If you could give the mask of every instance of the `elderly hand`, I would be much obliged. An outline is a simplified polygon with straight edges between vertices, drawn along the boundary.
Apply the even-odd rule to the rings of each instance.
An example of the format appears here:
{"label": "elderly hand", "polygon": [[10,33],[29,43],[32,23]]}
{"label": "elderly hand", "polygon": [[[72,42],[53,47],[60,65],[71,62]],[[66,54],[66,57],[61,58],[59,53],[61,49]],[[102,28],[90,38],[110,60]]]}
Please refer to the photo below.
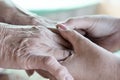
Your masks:
{"label": "elderly hand", "polygon": [[35,15],[37,14],[31,13],[21,8],[16,5],[10,0],[0,0],[0,22],[9,23],[9,24],[24,25],[38,25],[47,26],[45,27],[54,25],[57,23],[54,21],[52,21],[40,16]]}
{"label": "elderly hand", "polygon": [[[49,20],[45,18],[41,17],[26,11],[17,6],[10,0],[1,0],[0,3],[0,22],[9,23],[9,24],[24,25],[37,25],[47,27],[55,26],[56,22],[54,21]],[[58,52],[61,53],[61,52],[62,51],[58,50],[57,51],[55,47],[59,48],[59,49],[66,47],[68,48],[69,47],[69,43],[68,45],[67,42],[64,41],[60,36],[53,33],[46,29],[46,31],[43,30],[42,32],[44,32],[38,36],[40,36],[44,35],[43,39],[39,40],[41,41],[39,42],[43,42],[45,43],[46,41],[44,39],[45,38],[49,39],[46,44],[48,45],[45,45],[52,48],[51,50],[47,48],[46,50],[45,48],[47,47],[44,47],[45,50],[44,51],[46,51],[47,49],[48,52],[51,51],[51,53],[54,53],[54,51],[56,52],[60,51]],[[26,71],[28,75],[32,75],[34,71],[34,69],[32,70],[28,69],[30,70],[26,70]],[[61,56],[63,55],[61,54],[54,54],[52,56],[58,55],[57,56],[57,61],[59,56],[60,59],[60,55]],[[62,57],[61,58],[62,59],[66,59],[64,58],[66,55],[69,55],[65,52],[67,51],[64,51],[64,57]],[[54,32],[56,30],[48,28]],[[16,28],[20,26],[15,26]],[[37,72],[39,71],[38,69]]]}
{"label": "elderly hand", "polygon": [[85,36],[87,37],[94,42],[106,49],[111,51],[115,51],[120,49],[120,39],[119,41],[120,37],[120,20],[119,18],[115,18],[108,16],[82,16],[84,17],[73,18],[69,19],[66,21],[62,23],[57,25],[58,27],[63,25],[64,26],[68,27],[68,28],[77,30],[79,33],[82,29],[83,32],[85,32]]}
{"label": "elderly hand", "polygon": [[[73,80],[71,76],[65,67],[64,67],[57,62],[57,60],[61,60],[64,59],[69,56],[69,51],[63,49],[65,49],[66,48],[60,47],[62,45],[59,41],[57,42],[56,38],[59,36],[57,36],[53,33],[47,29],[43,27],[36,27],[30,28],[33,26],[29,26],[29,28],[25,28],[26,26],[22,26],[23,28],[17,28],[21,26],[15,26],[13,25],[3,24],[1,22],[0,27],[0,63],[0,67],[3,68],[23,69],[27,70],[32,69],[41,69],[49,72],[53,75],[54,75],[57,80]],[[61,38],[60,42],[63,40]]]}

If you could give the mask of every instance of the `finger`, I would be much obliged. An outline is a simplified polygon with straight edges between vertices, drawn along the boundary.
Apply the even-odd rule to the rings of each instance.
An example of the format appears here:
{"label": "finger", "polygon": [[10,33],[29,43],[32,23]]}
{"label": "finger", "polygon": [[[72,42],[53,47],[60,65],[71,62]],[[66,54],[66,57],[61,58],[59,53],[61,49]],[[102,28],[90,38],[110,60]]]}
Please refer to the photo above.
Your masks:
{"label": "finger", "polygon": [[[53,56],[57,59],[56,60],[60,61],[65,59],[71,55],[71,51],[73,50],[65,49],[60,48],[62,49],[58,48],[49,47],[47,46],[48,47],[44,46],[43,47],[39,47],[37,50],[37,48],[32,51],[32,53],[35,53],[37,55],[42,56],[40,55],[45,56]],[[36,50],[37,52],[40,48],[40,51],[36,53]],[[44,53],[45,53],[45,54],[44,55]]]}
{"label": "finger", "polygon": [[[67,40],[73,45],[74,51],[80,51],[80,49],[83,54],[86,50],[87,52],[87,49],[91,49],[91,50],[95,51],[96,47],[98,47],[98,46],[91,42],[89,39],[85,38],[85,37],[74,30],[70,30],[67,28],[63,26],[64,27],[60,27],[58,28],[62,36]],[[75,53],[80,54],[78,52]]]}
{"label": "finger", "polygon": [[[69,29],[72,29],[75,30],[80,33],[81,35],[85,35],[86,34],[86,31],[85,30],[84,31],[82,27],[81,28],[75,28],[75,27],[73,27],[72,25],[70,25],[71,27],[68,26],[68,25],[64,25],[64,24],[57,24],[56,27],[61,27],[64,26],[64,27],[68,27]],[[71,28],[72,27],[72,28]]]}
{"label": "finger", "polygon": [[[49,48],[50,49],[46,49],[46,54],[42,54],[45,56],[54,56],[57,60],[61,61],[59,60],[63,60],[70,56],[72,54],[70,52],[72,51],[70,50],[57,49]],[[41,54],[40,53],[40,55],[41,55]]]}
{"label": "finger", "polygon": [[59,31],[55,28],[48,28],[48,29],[57,34],[59,34]]}
{"label": "finger", "polygon": [[[48,34],[53,37],[50,38],[55,42],[53,43],[57,43],[61,45],[66,48],[70,49],[71,45],[66,41],[59,35],[56,34],[45,28],[39,28],[40,32],[40,36],[41,35],[41,31],[42,31],[47,34],[50,33]],[[57,28],[56,30],[58,31]],[[55,31],[55,30],[54,29],[54,31]],[[47,36],[47,35],[46,34],[46,36]]]}
{"label": "finger", "polygon": [[74,47],[79,44],[80,44],[84,41],[84,37],[80,34],[74,30],[67,30],[69,29],[63,26],[62,27],[58,27],[58,31],[59,30],[61,35],[73,45],[73,47]]}
{"label": "finger", "polygon": [[61,45],[62,47],[60,48],[67,49],[65,48],[69,49],[73,49],[70,47],[72,47],[70,43],[61,37],[60,32],[59,35],[56,35],[56,33],[53,37],[54,41],[55,42]]}
{"label": "finger", "polygon": [[[57,30],[59,29],[55,29],[51,28],[49,29],[53,31],[57,34],[58,34],[58,35],[54,37],[60,37],[58,41],[58,39],[56,40],[55,41],[63,46],[68,49],[73,49],[72,45],[70,45],[72,44],[62,38],[59,31]],[[85,31],[78,29],[73,29],[75,30],[81,34],[81,35],[85,35],[86,34]],[[63,26],[64,25],[59,24],[55,27]],[[59,34],[61,36],[58,36]]]}
{"label": "finger", "polygon": [[56,78],[51,74],[47,71],[39,69],[40,70],[36,70],[36,72],[42,76],[42,77],[47,78],[51,80],[56,80]]}
{"label": "finger", "polygon": [[67,19],[66,21],[58,23],[57,26],[62,25],[64,25],[70,28],[70,29],[74,29],[75,27],[75,25],[78,21],[78,19],[74,18],[69,18],[71,19]]}
{"label": "finger", "polygon": [[[56,36],[55,36],[54,40],[55,38],[55,41],[64,47],[68,49],[72,49],[70,48],[72,47],[70,43],[62,38],[58,30],[59,29],[52,28],[48,28],[53,32],[54,32]],[[57,34],[58,35],[56,35],[56,34]]]}
{"label": "finger", "polygon": [[54,56],[58,61],[62,61],[69,57],[71,55],[71,51],[73,50],[67,50],[55,49],[49,49],[48,52],[46,52],[45,56]]}
{"label": "finger", "polygon": [[80,29],[85,30],[89,28],[93,25],[94,21],[94,19],[92,19],[92,18],[88,16],[84,16],[84,17],[73,18],[69,19],[66,21],[62,23],[58,23],[57,26],[62,25],[63,25],[71,29]]}
{"label": "finger", "polygon": [[54,76],[55,76],[57,80],[73,80],[73,78],[72,77],[64,66],[60,65],[59,61],[58,63],[57,61],[54,57],[50,56],[44,56],[32,55],[28,55],[27,58],[26,56],[24,61],[23,59],[25,58],[22,57],[21,61],[22,59],[24,64],[22,65],[23,69],[27,69],[25,70],[29,69],[27,70],[32,69],[41,69],[49,72]]}
{"label": "finger", "polygon": [[74,30],[69,30],[65,27],[60,27],[58,28],[62,36],[67,40],[73,45],[74,51],[80,51],[81,53],[76,52],[77,54],[88,53],[88,51],[90,51],[95,55],[98,53],[95,53],[101,51],[99,52],[104,52],[108,51],[106,50],[92,42],[88,39],[83,36]]}

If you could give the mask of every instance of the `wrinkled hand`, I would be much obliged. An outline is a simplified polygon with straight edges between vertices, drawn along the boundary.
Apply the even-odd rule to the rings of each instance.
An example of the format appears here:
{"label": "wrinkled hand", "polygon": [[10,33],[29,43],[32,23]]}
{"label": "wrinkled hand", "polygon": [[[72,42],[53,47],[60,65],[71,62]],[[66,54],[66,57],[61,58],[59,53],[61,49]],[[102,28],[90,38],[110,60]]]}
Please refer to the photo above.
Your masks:
{"label": "wrinkled hand", "polygon": [[25,27],[27,26],[22,26],[23,28],[14,28],[17,27],[21,27],[19,26],[15,26],[1,23],[0,26],[0,62],[0,67],[3,68],[23,69],[27,70],[32,69],[41,69],[49,72],[53,75],[54,75],[57,80],[66,80],[68,79],[66,78],[71,78],[67,80],[72,80],[73,80],[71,76],[68,72],[66,68],[59,64],[57,61],[58,60],[64,59],[69,56],[69,51],[63,49],[66,49],[62,47],[61,48],[62,43],[58,43],[64,40],[60,39],[62,40],[57,40],[59,37],[47,29],[43,27],[40,27],[26,28]]}
{"label": "wrinkled hand", "polygon": [[0,22],[9,23],[9,24],[22,25],[40,25],[48,27],[56,24],[56,22],[54,21],[52,21],[43,17],[37,15],[33,13],[28,12],[28,11],[21,8],[16,5],[10,0],[0,0]]}
{"label": "wrinkled hand", "polygon": [[57,25],[58,26],[62,26],[62,25],[71,28],[69,29],[74,29],[78,31],[78,32],[83,31],[85,36],[87,37],[94,42],[106,49],[111,51],[115,51],[120,49],[120,39],[119,41],[120,37],[120,20],[119,18],[115,18],[108,16],[103,16],[97,15],[99,16],[86,16],[74,18],[69,19],[66,21],[62,23]]}

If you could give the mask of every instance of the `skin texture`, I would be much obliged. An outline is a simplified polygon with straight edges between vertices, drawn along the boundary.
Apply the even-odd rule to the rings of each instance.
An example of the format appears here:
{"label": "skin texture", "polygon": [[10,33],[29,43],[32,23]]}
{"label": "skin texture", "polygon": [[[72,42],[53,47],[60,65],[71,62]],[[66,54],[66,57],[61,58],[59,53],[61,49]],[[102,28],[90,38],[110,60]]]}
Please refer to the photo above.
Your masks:
{"label": "skin texture", "polygon": [[[66,67],[67,67],[67,68],[74,78],[74,80],[119,80],[120,78],[119,76],[120,72],[119,68],[120,66],[120,58],[119,58],[116,56],[112,54],[112,53],[101,47],[92,42],[88,39],[83,36],[74,30],[67,29],[64,27],[59,27],[60,34],[67,40],[71,43],[74,49],[73,50],[71,53],[74,53],[64,61],[63,62],[59,62]],[[46,72],[42,73],[41,74],[45,75],[44,77],[50,77],[50,80],[55,80],[51,74],[46,74],[44,73]],[[47,75],[49,76],[45,76]]]}
{"label": "skin texture", "polygon": [[119,68],[120,59],[112,54],[112,53],[95,44],[88,39],[81,35],[77,32],[73,30],[68,30],[64,28],[64,30],[60,28],[59,30],[62,36],[70,42],[73,46],[74,50],[73,52],[74,54],[62,63],[63,65],[67,67],[67,68],[70,72],[74,78],[76,80],[118,80],[120,79],[119,75],[120,71]]}
{"label": "skin texture", "polygon": [[[63,44],[57,42],[56,39],[58,36],[50,31],[44,27],[40,26],[37,26],[29,28],[25,28],[27,26],[22,26],[23,28],[15,28],[20,26],[11,25],[2,23],[0,25],[0,61],[0,66],[1,68],[18,69],[23,69],[27,70],[32,69],[40,69],[45,70],[49,72],[53,75],[54,75],[57,80],[73,80],[72,77],[64,66],[60,65],[57,60],[60,60],[67,57],[69,55],[69,51],[65,50],[65,48],[60,46]],[[53,37],[54,35],[55,37],[55,38]]]}
{"label": "skin texture", "polygon": [[[120,21],[118,18],[114,18],[109,16],[86,16],[82,17],[74,18],[69,19],[66,21],[62,23],[57,25],[58,29],[60,27],[63,29],[69,28],[71,30],[76,30],[72,32],[74,33],[70,33],[68,30],[68,33],[66,33],[60,31],[62,35],[62,32],[63,34],[63,38],[65,33],[68,37],[71,36],[73,37],[69,39],[67,38],[67,40],[71,42],[74,48],[74,53],[75,52],[81,54],[81,56],[76,55],[76,54],[70,57],[62,63],[63,65],[67,67],[76,80],[97,80],[119,80],[118,76],[116,77],[117,74],[116,74],[112,74],[113,73],[111,70],[115,71],[117,73],[117,67],[113,65],[119,64],[119,60],[115,60],[118,59],[112,55],[109,51],[113,51],[112,52],[116,51],[120,49],[120,32],[119,21]],[[79,34],[82,30],[84,32],[83,35],[91,40],[87,40],[85,39],[86,42],[80,42],[78,37],[78,39],[79,40],[73,40],[77,38],[74,38],[76,32],[75,31],[79,32],[77,33],[77,35],[81,35]],[[41,72],[39,70],[39,73],[45,77],[55,77],[50,75],[52,74],[44,74],[46,73],[45,71]],[[113,75],[110,77],[104,77],[107,76],[109,75]],[[98,75],[99,76],[101,75],[101,78],[98,79]],[[108,67],[105,66],[104,67],[105,63],[108,66],[110,66]],[[73,45],[73,43],[74,42],[77,44]],[[97,44],[95,44],[91,42],[95,42]],[[88,71],[91,70],[88,74],[87,70]],[[75,50],[76,48],[79,50]],[[85,59],[84,61],[81,59]],[[85,76],[89,76],[88,78]],[[73,39],[72,41],[69,40]],[[99,46],[95,45],[98,44]],[[97,71],[100,70],[101,72]],[[113,60],[110,59],[113,58]],[[83,67],[87,66],[86,67],[86,68]],[[105,69],[102,68],[105,67]],[[108,74],[108,75],[106,75],[104,74]],[[93,76],[97,75],[96,76],[96,77]],[[111,68],[108,68],[110,67],[111,66]],[[92,69],[94,68],[95,70]],[[103,72],[106,71],[105,73]],[[100,47],[104,47],[102,48]],[[100,56],[100,60],[99,58]],[[74,70],[73,68],[74,66]],[[97,61],[99,62],[96,62]],[[91,64],[88,64],[89,63]],[[82,65],[84,66],[81,66]],[[102,67],[99,67],[100,66]]]}
{"label": "skin texture", "polygon": [[[63,24],[71,29],[76,29],[78,32],[79,30],[83,30],[85,32],[85,36],[87,37],[90,39],[94,42],[107,49],[111,51],[115,51],[119,49],[119,46],[118,43],[120,42],[118,40],[119,40],[119,31],[118,31],[120,29],[117,26],[119,26],[118,22],[119,23],[119,19],[116,19],[116,18],[110,18],[110,17],[106,17],[106,16],[100,16],[98,17],[96,16],[96,17],[94,17],[92,16],[90,17],[88,16],[88,17],[82,17],[82,18],[77,19],[76,18],[71,20],[71,19],[67,21],[68,23],[66,24],[66,23]],[[32,17],[27,15],[26,14],[22,13],[18,9],[12,7],[10,8],[9,9],[7,8],[8,10],[7,10],[4,8],[6,11],[8,11],[8,12],[4,12],[4,13],[9,13],[9,14],[5,15],[5,16],[7,16],[7,18],[1,17],[1,20],[2,22],[11,23],[11,24],[30,24],[33,25],[34,24],[34,25],[45,25],[46,26],[49,23],[43,19],[42,20],[40,18],[37,18],[35,16],[34,17],[33,16]],[[91,76],[93,76],[93,78],[92,78],[94,80],[98,78],[98,74],[96,74],[96,77],[93,76],[93,74],[92,74],[90,72],[91,76],[88,77],[87,79],[84,76],[87,76],[85,75],[81,72],[82,75],[79,76],[77,75],[78,73],[76,73],[73,71],[73,73],[72,73],[72,71],[71,71],[72,69],[71,69],[71,66],[70,66],[71,64],[75,63],[75,65],[79,63],[80,64],[79,62],[80,62],[79,60],[80,60],[79,57],[73,57],[72,58],[71,57],[66,60],[65,60],[65,62],[61,63],[64,65],[69,69],[69,71],[71,71],[71,72],[75,78],[75,79],[81,80],[79,78],[81,77],[81,79],[85,79],[86,80],[90,78],[91,79]],[[111,79],[111,80],[119,80],[118,77],[115,78],[111,76],[112,78],[110,78],[108,79],[108,77],[106,77],[104,75],[102,75],[102,80],[110,80]],[[101,36],[101,35],[98,34],[97,35],[93,35],[96,34],[96,32],[101,33],[99,31],[102,31],[103,34],[103,30],[105,30],[104,32],[107,32],[107,35],[106,35],[106,33],[104,33],[104,35]],[[10,15],[10,14],[13,14],[13,13],[9,13],[9,12],[13,12],[16,13],[17,15],[14,15],[14,17],[15,19],[11,20],[11,17],[10,16],[13,16],[13,15]],[[87,69],[81,69],[84,73],[87,74],[87,72],[86,71],[89,71],[88,67],[87,67]],[[105,73],[102,74],[106,74],[107,73],[109,76],[108,71],[112,71],[108,69],[113,69],[113,68],[109,68],[107,66],[108,70],[107,69]],[[102,27],[102,26],[107,26],[108,31],[106,31],[106,29],[104,29],[103,28],[102,29],[100,27]],[[101,62],[101,67],[103,63],[107,63],[107,61],[105,60],[105,58],[103,60],[105,60],[106,62],[101,61],[102,58],[101,58],[100,61]],[[114,60],[111,60],[111,62],[110,62],[111,64],[109,64],[109,66],[111,66],[111,64],[114,65],[115,63],[114,63]],[[85,65],[85,63],[87,62],[86,60],[85,61],[83,60],[83,62],[82,63],[84,63],[83,65]],[[108,29],[109,27],[111,27],[111,26],[113,27],[113,26],[117,28],[110,28],[110,29]],[[117,42],[114,45],[109,43]],[[99,67],[97,67],[95,68],[96,71],[99,69]],[[101,71],[101,73],[102,71],[104,72],[104,70],[101,70],[102,68],[100,68]],[[76,67],[76,71],[78,71],[79,69],[77,69],[77,67]],[[113,72],[115,71],[116,74],[116,70],[113,70]],[[51,80],[56,78],[51,78]],[[11,11],[11,8],[13,11]],[[10,16],[7,16],[7,15],[10,15]],[[108,59],[111,59],[111,58],[108,58]],[[68,64],[68,62],[71,62]],[[91,70],[91,67],[90,67],[90,70]],[[115,67],[115,69],[118,69]],[[96,70],[96,68],[98,68],[97,70]],[[99,72],[100,73],[99,71],[98,72],[95,72],[98,73]],[[3,14],[2,16],[4,16]],[[81,23],[79,23],[80,21]],[[72,25],[71,23],[73,23]],[[68,24],[70,24],[69,26]],[[87,27],[86,29],[85,27]],[[109,46],[111,46],[110,48]],[[106,56],[107,58],[108,56]],[[113,62],[112,64],[111,62]],[[92,63],[91,65],[93,65]],[[72,67],[74,67],[73,65]],[[41,72],[41,70],[39,70]],[[42,73],[44,73],[44,71]],[[0,11],[3,12],[3,11]],[[97,29],[96,26],[97,26]],[[97,56],[94,56],[97,57]],[[3,10],[3,9],[1,8]],[[106,21],[108,21],[106,22]],[[44,23],[44,22],[46,22]],[[83,23],[81,24],[81,23]],[[110,23],[112,23],[110,24]],[[82,25],[80,26],[80,25]],[[112,25],[110,26],[110,25]],[[93,26],[91,27],[91,26]],[[99,29],[101,29],[99,30]],[[95,33],[93,34],[93,33]],[[108,36],[106,37],[106,36]],[[96,38],[98,38],[96,39]],[[101,40],[101,39],[103,39]],[[110,45],[108,46],[108,45]],[[88,66],[90,66],[88,65]],[[79,24],[78,23],[79,23]],[[77,26],[77,27],[76,26]],[[78,26],[79,26],[79,27]],[[95,28],[94,27],[95,27]],[[99,27],[99,28],[98,27]],[[114,35],[113,34],[114,34]],[[87,45],[88,46],[88,45]],[[112,46],[111,45],[112,45]],[[90,52],[90,51],[89,51]],[[94,51],[93,51],[94,52]],[[82,53],[82,52],[81,52]],[[105,56],[105,55],[104,55]],[[91,58],[91,57],[90,58]],[[93,58],[93,57],[92,57]],[[89,58],[88,58],[89,59]],[[98,60],[99,61],[99,60]],[[79,61],[79,62],[78,61]],[[115,61],[116,62],[116,61]],[[102,63],[103,62],[103,63]],[[107,64],[108,65],[108,64]],[[80,66],[79,67],[80,67]],[[93,67],[93,66],[92,66]],[[88,70],[87,69],[88,69]],[[95,74],[95,73],[94,73]],[[111,74],[110,74],[111,75]],[[114,75],[114,74],[113,74]],[[46,75],[47,76],[47,75]],[[76,75],[76,76],[75,75]],[[101,79],[101,78],[100,79]],[[114,79],[113,79],[114,78]],[[99,80],[99,79],[98,80]]]}
{"label": "skin texture", "polygon": [[41,25],[46,27],[49,26],[54,25],[57,23],[55,22],[45,18],[29,12],[24,10],[25,9],[22,9],[18,7],[15,6],[17,5],[13,5],[15,4],[10,0],[0,0],[0,22],[9,23],[9,24],[22,25]]}
{"label": "skin texture", "polygon": [[82,32],[83,30],[85,34],[83,35],[85,36],[91,40],[95,43],[108,50],[114,52],[120,49],[120,39],[119,41],[120,37],[120,20],[119,18],[115,18],[110,16],[97,15],[95,16],[86,16],[73,18],[69,19],[66,21],[62,23],[57,25],[58,27],[64,25],[62,26],[68,27],[68,28],[77,30],[78,32],[82,30]]}
{"label": "skin texture", "polygon": [[[12,2],[11,0],[0,0],[0,22],[9,23],[9,24],[14,24],[14,25],[39,25],[40,28],[42,26],[42,27],[44,26],[44,27],[55,26],[56,22],[47,19],[36,15],[34,14],[32,14],[18,7],[16,7]],[[63,40],[59,35],[57,35],[54,33],[53,32],[59,32],[54,29],[49,28],[50,30],[47,29],[46,28],[42,29],[39,31],[41,34],[39,34],[39,37],[41,37],[40,39],[42,39],[39,42],[42,42],[40,43],[41,47],[39,48],[42,51],[39,53],[39,55],[44,55],[44,56],[47,56],[49,58],[49,56],[54,56],[57,60],[62,60],[64,59],[70,55],[69,51],[63,49],[69,49],[70,46],[69,45],[66,41]],[[28,75],[32,75],[35,69],[35,68],[32,70],[32,69],[28,69],[26,71]],[[59,72],[60,72],[61,75],[65,75],[62,73],[61,72],[65,70],[62,68],[59,69],[59,71],[57,73],[54,73],[59,75]],[[14,26],[14,28],[16,27],[17,29],[19,26]],[[54,54],[55,52],[58,53],[59,52],[60,54]],[[68,73],[64,73],[70,75]],[[52,30],[53,32],[49,31]],[[54,61],[51,64],[54,63]],[[65,77],[62,76],[63,78]],[[29,31],[29,29],[27,31]],[[45,62],[44,60],[43,62]],[[24,27],[24,26],[21,26]],[[23,29],[20,29],[23,30]],[[44,40],[47,39],[47,40]],[[50,55],[49,52],[50,52]],[[60,49],[58,50],[58,49]],[[50,59],[50,60],[52,60]],[[59,67],[59,65],[58,66]],[[2,24],[3,25],[3,24]],[[6,24],[5,24],[6,25]],[[0,25],[1,26],[1,25]],[[9,25],[10,26],[10,25]],[[13,25],[12,25],[13,26]],[[26,30],[25,31],[26,31]],[[17,33],[16,34],[17,34]],[[19,34],[18,35],[19,35]],[[42,37],[43,37],[43,38]],[[37,54],[38,54],[38,53]],[[46,54],[45,53],[46,53]],[[61,54],[62,53],[62,54]],[[52,57],[53,58],[53,57]],[[55,60],[56,61],[56,60]],[[56,64],[57,65],[57,64]],[[47,66],[47,65],[46,65]],[[66,69],[65,69],[66,70]],[[65,71],[66,72],[66,71]]]}

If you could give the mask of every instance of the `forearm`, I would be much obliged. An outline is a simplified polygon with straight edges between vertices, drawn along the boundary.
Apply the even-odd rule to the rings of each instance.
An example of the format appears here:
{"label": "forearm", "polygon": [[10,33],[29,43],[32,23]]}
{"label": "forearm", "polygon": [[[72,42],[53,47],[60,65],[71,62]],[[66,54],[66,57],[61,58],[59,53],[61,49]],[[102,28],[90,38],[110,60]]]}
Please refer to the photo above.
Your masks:
{"label": "forearm", "polygon": [[34,24],[33,19],[34,18],[26,13],[29,13],[23,10],[20,10],[19,8],[15,6],[13,2],[10,0],[0,0],[0,22],[3,22],[13,24],[18,24],[23,25],[21,24],[26,25],[30,25]]}
{"label": "forearm", "polygon": [[55,26],[56,22],[54,21],[52,21],[43,17],[42,17],[30,12],[23,9],[14,4],[11,0],[0,0],[0,22],[8,23],[12,24],[16,25],[14,24],[19,25],[41,25],[47,27],[51,26]]}

